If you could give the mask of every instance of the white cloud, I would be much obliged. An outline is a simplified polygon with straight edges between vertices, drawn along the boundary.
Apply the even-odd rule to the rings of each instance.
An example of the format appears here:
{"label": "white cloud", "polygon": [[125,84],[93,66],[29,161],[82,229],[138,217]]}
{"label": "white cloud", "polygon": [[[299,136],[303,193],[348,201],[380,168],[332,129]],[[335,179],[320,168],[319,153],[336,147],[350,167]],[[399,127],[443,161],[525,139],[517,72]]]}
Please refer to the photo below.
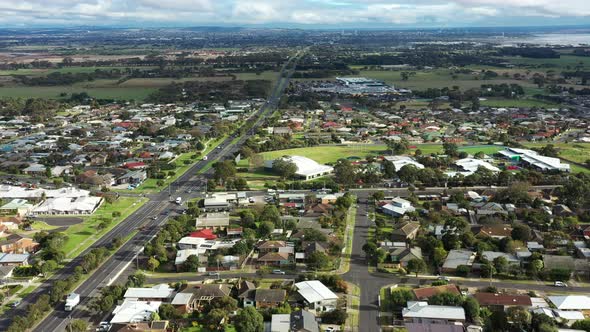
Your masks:
{"label": "white cloud", "polygon": [[60,21],[66,24],[148,24],[152,25],[165,24],[187,25],[260,24],[276,23],[280,24],[347,25],[361,24],[394,25],[447,24],[453,25],[470,24],[485,24],[491,20],[514,21],[517,25],[522,17],[531,22],[545,23],[547,17],[554,19],[562,19],[565,24],[568,18],[581,18],[590,17],[590,0],[408,0],[209,0],[0,0],[0,24],[55,24]]}

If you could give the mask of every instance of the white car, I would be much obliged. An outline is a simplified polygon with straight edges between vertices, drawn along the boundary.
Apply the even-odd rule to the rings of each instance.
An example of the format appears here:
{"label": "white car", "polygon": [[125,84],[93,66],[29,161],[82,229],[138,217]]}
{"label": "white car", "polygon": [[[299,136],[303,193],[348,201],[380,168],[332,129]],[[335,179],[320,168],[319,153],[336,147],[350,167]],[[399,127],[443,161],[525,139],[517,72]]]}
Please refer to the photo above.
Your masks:
{"label": "white car", "polygon": [[567,287],[569,286],[565,283],[561,281],[555,281],[554,284],[555,287]]}
{"label": "white car", "polygon": [[285,275],[285,272],[281,270],[273,270],[272,273],[275,274],[281,275]]}

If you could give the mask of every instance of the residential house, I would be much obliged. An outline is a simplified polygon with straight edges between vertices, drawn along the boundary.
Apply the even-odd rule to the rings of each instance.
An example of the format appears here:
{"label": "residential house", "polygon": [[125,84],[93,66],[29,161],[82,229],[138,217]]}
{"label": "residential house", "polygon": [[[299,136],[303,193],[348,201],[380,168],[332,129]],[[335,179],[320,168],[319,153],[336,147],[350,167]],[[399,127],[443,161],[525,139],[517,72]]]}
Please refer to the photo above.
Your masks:
{"label": "residential house", "polygon": [[408,301],[407,307],[402,310],[402,314],[404,322],[415,323],[428,323],[451,324],[456,322],[461,323],[465,322],[465,312],[462,307],[435,305],[430,305],[426,302],[422,301]]}
{"label": "residential house", "polygon": [[507,308],[515,306],[530,307],[532,306],[532,302],[530,296],[526,295],[514,295],[508,294],[488,293],[483,292],[474,294],[474,298],[479,302],[480,306],[484,307],[488,307],[494,309],[506,310]]}
{"label": "residential house", "polygon": [[241,280],[237,286],[237,297],[241,302],[243,307],[255,306],[255,297],[256,285],[249,281],[245,280]]}
{"label": "residential house", "polygon": [[564,296],[547,296],[548,300],[559,310],[568,311],[590,311],[590,296],[582,295],[566,295]]}
{"label": "residential house", "polygon": [[30,255],[28,254],[17,254],[7,253],[3,253],[1,254],[0,255],[0,266],[25,266],[29,265],[29,260],[28,262]]}
{"label": "residential house", "polygon": [[39,248],[39,243],[28,237],[24,237],[18,234],[12,234],[8,236],[0,239],[0,252],[5,253],[16,254],[20,254],[33,253]]}
{"label": "residential house", "polygon": [[0,214],[5,216],[9,215],[13,215],[19,217],[23,217],[30,213],[34,207],[32,203],[31,205],[26,199],[16,198],[5,204],[0,207]]}
{"label": "residential house", "polygon": [[225,212],[212,213],[210,212],[196,218],[196,228],[199,229],[203,228],[218,229],[223,229],[229,226],[230,220],[229,213]]}
{"label": "residential house", "polygon": [[132,323],[147,322],[151,320],[153,314],[157,312],[162,302],[154,301],[148,302],[125,299],[121,304],[116,306],[112,313],[113,315],[110,321],[111,324],[116,325]]}
{"label": "residential house", "polygon": [[23,173],[28,175],[35,176],[41,176],[45,175],[47,169],[44,165],[40,164],[30,164],[30,165],[22,170]]}
{"label": "residential house", "polygon": [[406,247],[396,247],[391,249],[390,249],[389,253],[390,259],[392,263],[405,268],[410,260],[415,259],[423,259],[422,253],[422,249],[419,247],[414,247],[410,248]]}
{"label": "residential house", "polygon": [[298,310],[292,312],[289,314],[273,314],[271,318],[270,332],[320,332],[319,326],[314,315],[308,311],[304,310]]}
{"label": "residential house", "polygon": [[476,254],[475,252],[468,250],[461,249],[457,250],[454,249],[449,252],[442,267],[442,272],[454,272],[458,266],[463,265],[470,267],[472,266],[475,260]]}
{"label": "residential house", "polygon": [[172,300],[171,304],[176,307],[179,312],[191,312],[200,308],[204,305],[209,303],[214,299],[230,295],[232,286],[228,284],[199,284],[195,285],[190,285],[185,289],[177,293]]}
{"label": "residential house", "polygon": [[159,301],[165,303],[171,302],[174,297],[175,293],[174,289],[170,287],[166,284],[159,284],[152,287],[146,288],[128,288],[124,295],[124,299],[149,302],[152,301]]}
{"label": "residential house", "polygon": [[446,324],[447,323],[434,323],[430,322],[426,323],[422,323],[406,322],[404,324],[407,332],[464,332],[464,328],[463,324],[459,322]]}
{"label": "residential house", "polygon": [[485,225],[481,227],[479,231],[476,235],[490,237],[496,239],[500,239],[511,236],[512,228],[506,225],[501,224],[498,224],[494,225]]}
{"label": "residential house", "polygon": [[254,304],[257,309],[270,308],[275,308],[279,306],[285,302],[286,298],[286,291],[283,289],[257,289],[253,292],[254,298]]}
{"label": "residential house", "polygon": [[402,217],[405,213],[415,211],[414,207],[411,204],[411,202],[399,197],[396,197],[390,201],[380,207],[381,211],[385,214],[395,217]]}
{"label": "residential house", "polygon": [[399,241],[401,242],[414,240],[420,228],[420,224],[416,222],[404,222],[395,225],[392,233],[391,240],[395,242]]}
{"label": "residential house", "polygon": [[311,280],[309,281],[303,281],[295,284],[298,294],[303,298],[310,309],[314,309],[317,311],[331,311],[336,309],[338,296],[322,283],[317,280]]}
{"label": "residential house", "polygon": [[519,265],[520,261],[515,255],[502,252],[486,251],[482,251],[481,257],[485,260],[491,263],[497,258],[500,257],[504,257],[508,263],[508,264],[513,265]]}
{"label": "residential house", "polygon": [[459,288],[456,285],[450,284],[446,285],[417,288],[412,290],[416,299],[420,301],[425,300],[435,295],[443,293],[450,293],[456,295],[461,295]]}
{"label": "residential house", "polygon": [[116,183],[120,185],[121,184],[127,184],[136,185],[140,184],[147,179],[147,172],[144,170],[137,170],[133,171],[130,171],[116,179]]}

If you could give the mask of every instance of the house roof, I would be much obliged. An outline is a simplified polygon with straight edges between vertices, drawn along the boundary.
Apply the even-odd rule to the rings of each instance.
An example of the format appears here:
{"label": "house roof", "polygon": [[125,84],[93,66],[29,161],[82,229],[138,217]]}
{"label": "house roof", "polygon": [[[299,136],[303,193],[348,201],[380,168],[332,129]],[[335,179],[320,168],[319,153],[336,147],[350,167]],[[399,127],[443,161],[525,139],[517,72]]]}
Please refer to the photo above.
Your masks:
{"label": "house roof", "polygon": [[462,307],[448,306],[434,305],[430,305],[426,302],[420,301],[409,301],[406,308],[402,309],[402,314],[404,318],[431,318],[436,319],[459,320],[465,320],[465,312]]}
{"label": "house roof", "polygon": [[217,237],[213,232],[211,229],[201,229],[201,230],[190,233],[190,237],[200,238],[204,238],[209,240],[216,239]]}
{"label": "house roof", "polygon": [[468,250],[451,250],[448,255],[444,263],[443,264],[443,268],[452,269],[456,268],[460,265],[472,266],[475,259],[475,252]]}
{"label": "house roof", "polygon": [[509,306],[513,305],[526,306],[531,306],[532,304],[530,296],[526,295],[511,295],[507,294],[487,293],[477,293],[473,296],[482,306],[489,305],[498,305]]}
{"label": "house roof", "polygon": [[125,293],[124,298],[139,298],[160,299],[165,299],[172,298],[174,293],[174,289],[170,288],[167,284],[160,284],[154,286],[150,288],[128,288]]}
{"label": "house roof", "polygon": [[395,229],[394,229],[392,233],[398,235],[408,236],[415,232],[420,228],[420,223],[409,222],[400,225]]}
{"label": "house roof", "polygon": [[583,295],[568,295],[566,296],[549,296],[548,299],[555,305],[557,309],[564,310],[590,310],[590,297]]}
{"label": "house roof", "polygon": [[255,301],[258,302],[284,302],[286,297],[286,291],[283,289],[256,289],[255,294]]}
{"label": "house roof", "polygon": [[309,281],[303,281],[295,284],[295,286],[298,290],[299,293],[307,302],[312,303],[327,300],[336,299],[339,297],[324,285],[324,284],[317,280],[313,280]]}
{"label": "house roof", "polygon": [[290,321],[291,331],[302,331],[315,332],[319,332],[319,328],[318,324],[314,315],[308,311],[304,310],[297,310],[290,313]]}
{"label": "house roof", "polygon": [[113,311],[113,317],[110,322],[113,324],[120,324],[147,321],[151,318],[153,312],[157,312],[161,302],[157,301],[138,301],[126,299],[122,304],[117,306]]}
{"label": "house roof", "polygon": [[414,295],[418,300],[422,300],[430,298],[432,296],[443,293],[450,293],[460,295],[460,292],[457,286],[452,284],[447,284],[449,285],[445,285],[430,287],[418,288],[413,290]]}
{"label": "house roof", "polygon": [[406,322],[405,325],[407,332],[463,332],[464,328],[462,324],[455,324],[433,323],[424,323]]}
{"label": "house roof", "polygon": [[508,226],[504,225],[486,225],[481,228],[478,234],[485,235],[492,237],[506,237],[511,236],[512,228]]}
{"label": "house roof", "polygon": [[3,253],[5,254],[0,254],[0,263],[22,263],[27,261],[30,255],[28,254],[17,254]]}
{"label": "house roof", "polygon": [[266,241],[264,242],[257,247],[260,249],[276,249],[287,246],[285,241]]}
{"label": "house roof", "polygon": [[289,254],[284,252],[270,252],[258,258],[258,261],[281,261],[288,260],[289,256]]}

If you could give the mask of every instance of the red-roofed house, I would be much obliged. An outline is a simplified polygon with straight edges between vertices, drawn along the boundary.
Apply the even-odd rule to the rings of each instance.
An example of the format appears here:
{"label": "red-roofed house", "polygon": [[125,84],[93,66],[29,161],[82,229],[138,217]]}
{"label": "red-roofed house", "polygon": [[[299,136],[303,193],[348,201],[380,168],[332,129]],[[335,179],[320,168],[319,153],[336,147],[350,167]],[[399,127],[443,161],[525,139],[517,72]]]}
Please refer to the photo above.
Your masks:
{"label": "red-roofed house", "polygon": [[146,164],[143,162],[130,162],[124,164],[124,168],[131,169],[142,169],[147,168],[147,164]]}
{"label": "red-roofed house", "polygon": [[217,238],[217,237],[213,232],[211,229],[201,229],[201,230],[190,233],[190,237],[201,238],[207,239],[208,240],[212,240]]}

